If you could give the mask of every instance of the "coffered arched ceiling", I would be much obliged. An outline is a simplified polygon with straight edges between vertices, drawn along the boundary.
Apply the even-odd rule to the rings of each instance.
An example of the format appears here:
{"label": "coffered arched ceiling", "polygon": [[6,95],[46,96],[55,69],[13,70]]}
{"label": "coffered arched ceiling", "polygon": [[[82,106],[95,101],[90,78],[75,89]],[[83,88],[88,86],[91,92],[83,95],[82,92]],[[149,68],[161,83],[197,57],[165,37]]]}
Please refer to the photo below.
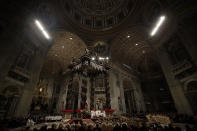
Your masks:
{"label": "coffered arched ceiling", "polygon": [[152,48],[145,38],[145,29],[141,28],[142,27],[138,27],[136,28],[131,28],[126,31],[122,32],[119,36],[114,39],[111,44],[111,55],[112,61],[118,64],[125,65],[127,65],[135,69],[140,73],[143,75],[151,74],[151,75],[159,72],[160,71],[160,67],[157,61],[156,54],[155,56]]}
{"label": "coffered arched ceiling", "polygon": [[86,47],[85,43],[76,35],[70,32],[62,31],[57,31],[54,36],[54,42],[50,50],[49,51],[47,56],[45,60],[43,68],[42,73],[46,75],[55,75],[61,72],[65,72],[68,68],[68,66],[70,63],[72,59],[72,57],[78,58],[79,57],[83,54]]}
{"label": "coffered arched ceiling", "polygon": [[78,25],[78,27],[91,31],[104,31],[108,30],[122,22],[133,10],[135,8],[136,0],[75,0],[69,1],[71,0],[66,0],[61,2],[62,7],[63,6],[65,13],[65,15],[69,16],[74,23]]}
{"label": "coffered arched ceiling", "polygon": [[[52,4],[51,2],[51,6],[58,4],[58,6],[55,10],[59,9],[59,15],[61,16],[60,23],[66,23],[61,25],[63,28],[68,29],[74,32],[78,35],[85,41],[84,45],[93,46],[95,42],[100,41],[105,41],[107,54],[107,56],[110,49],[112,60],[112,62],[129,65],[130,66],[137,69],[140,72],[153,72],[157,70],[158,64],[154,54],[148,42],[144,39],[148,37],[143,34],[148,34],[145,29],[138,26],[134,28],[130,28],[125,31],[126,28],[131,27],[131,25],[143,25],[151,20],[146,18],[146,16],[153,16],[152,20],[158,15],[157,12],[160,12],[162,8],[160,2],[153,0],[151,4],[148,4],[142,0],[71,0],[59,0],[56,4]],[[49,58],[48,63],[54,63],[50,65],[55,67],[57,67],[63,70],[64,64],[62,65],[59,59],[50,60]],[[71,60],[72,56],[77,57],[74,52],[71,56],[63,54],[65,59]],[[141,3],[145,3],[144,7],[141,7]],[[101,45],[97,50],[103,49]],[[135,23],[131,23],[132,19],[134,19]],[[141,10],[146,10],[144,14]],[[58,70],[52,69],[56,72]],[[50,53],[54,55],[56,53]],[[139,14],[136,15],[137,11]],[[148,11],[150,8],[150,12]],[[129,38],[127,37],[129,34]],[[139,16],[140,18],[136,17]],[[63,56],[59,57],[62,58]]]}
{"label": "coffered arched ceiling", "polygon": [[129,21],[129,19],[133,19],[129,16],[132,16],[139,7],[139,3],[143,0],[71,0],[73,1],[67,0],[62,0],[60,1],[61,9],[61,13],[64,14],[64,18],[65,24],[71,25],[72,29],[70,30],[73,30],[85,41],[87,45],[92,45],[93,42],[103,40],[107,40],[107,41],[113,38],[116,34],[122,30],[123,30],[128,27]]}
{"label": "coffered arched ceiling", "polygon": [[132,26],[137,24],[152,25],[152,22],[159,16],[162,9],[162,5],[161,1],[153,0],[148,1],[140,0],[56,0],[58,1],[42,2],[34,2],[37,8],[36,10],[41,19],[44,19],[44,23],[48,23],[47,24],[52,30],[55,28],[61,29],[60,28],[73,31],[85,41],[87,45],[91,45],[95,41],[104,41],[102,40],[110,41],[120,32]]}

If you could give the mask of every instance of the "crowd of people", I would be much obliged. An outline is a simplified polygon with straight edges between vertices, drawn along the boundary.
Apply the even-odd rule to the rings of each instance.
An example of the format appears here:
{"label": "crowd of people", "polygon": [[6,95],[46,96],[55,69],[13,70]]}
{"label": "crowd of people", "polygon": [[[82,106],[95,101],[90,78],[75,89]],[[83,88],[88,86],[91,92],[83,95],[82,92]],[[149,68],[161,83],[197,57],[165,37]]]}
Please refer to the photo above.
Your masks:
{"label": "crowd of people", "polygon": [[197,124],[197,114],[195,115],[190,116],[182,114],[173,114],[168,116],[174,121],[172,122],[180,123],[184,123]]}
{"label": "crowd of people", "polygon": [[[45,131],[149,131],[164,131],[168,130],[177,131],[181,130],[181,128],[187,130],[192,130],[197,129],[194,125],[197,125],[197,115],[190,116],[173,114],[173,113],[164,114],[164,113],[152,113],[147,114],[134,114],[131,116],[116,116],[109,118],[103,118],[103,117],[95,119],[90,119],[94,124],[90,122],[83,122],[85,121],[71,123],[58,121],[51,125],[45,123],[49,123],[51,122],[46,122],[43,116],[36,117],[34,116],[30,118],[16,118],[8,120],[5,120],[1,121],[1,126],[2,126],[13,129],[17,127],[24,127],[24,130]],[[174,123],[181,123],[185,126],[183,127],[182,127],[174,125]],[[41,124],[41,126],[34,126],[34,124],[37,125]]]}
{"label": "crowd of people", "polygon": [[[43,125],[40,129],[34,128],[33,131],[179,131],[184,130],[179,127],[176,127],[171,125],[165,126],[161,126],[160,124],[156,124],[146,125],[146,123],[142,123],[141,125],[129,125],[129,124],[125,122],[126,123],[118,123],[114,124],[108,123],[109,124],[105,123],[97,124],[95,126],[90,124],[85,123],[75,124],[56,124],[52,124],[51,128],[46,125]],[[197,130],[196,128],[192,128],[187,125],[184,128],[185,131],[193,131]]]}
{"label": "crowd of people", "polygon": [[93,123],[86,121],[78,121],[70,123],[69,122],[57,124],[52,124],[52,126],[43,125],[41,128],[35,128],[32,130],[37,131],[182,131],[180,130],[190,131],[197,130],[197,127],[185,124],[184,127],[177,126],[172,124],[170,121],[169,117],[163,114],[149,114],[146,116],[151,116],[152,120],[144,119],[145,117],[139,118],[141,117],[135,116],[129,118],[127,117],[121,117],[101,118],[93,119],[91,120]]}
{"label": "crowd of people", "polygon": [[[155,115],[160,116],[158,115],[162,116],[166,116],[169,117],[172,122],[175,123],[182,123],[193,124],[197,124],[197,114],[191,115],[190,116],[185,114],[181,114],[173,113],[172,111],[172,113],[156,112],[154,113],[141,113],[141,117],[148,116],[146,115],[150,115],[154,116]],[[140,115],[136,113],[135,113],[131,114],[129,114],[129,117],[135,117]]]}

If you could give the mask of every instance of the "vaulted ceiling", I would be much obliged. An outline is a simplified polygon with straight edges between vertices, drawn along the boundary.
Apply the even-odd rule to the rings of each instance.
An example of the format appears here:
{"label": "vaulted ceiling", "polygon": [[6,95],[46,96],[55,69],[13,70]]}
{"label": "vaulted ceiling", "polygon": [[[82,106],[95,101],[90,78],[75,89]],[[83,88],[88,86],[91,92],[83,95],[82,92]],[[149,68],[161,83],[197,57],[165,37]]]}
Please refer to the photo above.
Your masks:
{"label": "vaulted ceiling", "polygon": [[54,36],[54,42],[52,46],[49,51],[44,63],[43,69],[42,71],[43,75],[56,75],[63,72],[67,71],[68,67],[72,60],[72,58],[76,58],[80,57],[84,53],[86,46],[84,42],[76,35],[70,32],[62,31],[57,31]]}
{"label": "vaulted ceiling", "polygon": [[150,43],[147,42],[145,32],[146,29],[145,29],[141,27],[132,27],[134,28],[129,28],[129,29],[121,33],[112,41],[111,48],[111,55],[112,61],[120,65],[126,65],[134,69],[143,75],[149,75],[149,77],[154,74],[160,73],[160,69],[159,64],[157,61],[157,58],[155,53],[154,55],[154,50]]}
{"label": "vaulted ceiling", "polygon": [[[43,8],[40,8],[43,15],[44,20],[49,21],[49,27],[57,28],[61,28],[61,30],[69,30],[70,32],[74,32],[73,34],[68,32],[57,32],[53,37],[55,40],[54,44],[50,50],[44,67],[48,67],[44,70],[53,70],[51,71],[47,71],[56,74],[61,71],[66,71],[67,66],[73,57],[79,57],[83,52],[86,47],[93,47],[92,49],[100,50],[99,48],[95,47],[96,43],[105,43],[103,49],[105,49],[101,55],[107,55],[111,58],[111,62],[121,65],[125,64],[129,66],[144,75],[151,75],[160,73],[160,66],[152,48],[147,40],[148,36],[147,36],[153,24],[153,22],[161,12],[162,6],[161,2],[153,0],[148,2],[144,2],[141,0],[71,0],[58,0],[60,1],[49,4],[41,4]],[[69,37],[74,38],[70,41]],[[64,49],[61,48],[64,46]]]}
{"label": "vaulted ceiling", "polygon": [[115,26],[121,23],[133,10],[135,8],[136,0],[75,0],[69,1],[71,0],[66,0],[61,3],[61,4],[65,10],[65,14],[67,14],[71,19],[72,17],[72,22],[73,22],[78,25],[79,28],[82,28],[86,30],[93,31],[105,31],[111,29]]}

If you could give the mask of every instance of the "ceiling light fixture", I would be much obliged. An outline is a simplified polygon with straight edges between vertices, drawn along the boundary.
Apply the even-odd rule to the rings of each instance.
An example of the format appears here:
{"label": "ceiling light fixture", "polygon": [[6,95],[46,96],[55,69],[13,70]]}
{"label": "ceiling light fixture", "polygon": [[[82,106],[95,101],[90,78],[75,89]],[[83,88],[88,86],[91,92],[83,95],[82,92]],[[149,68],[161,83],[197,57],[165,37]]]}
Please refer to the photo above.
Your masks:
{"label": "ceiling light fixture", "polygon": [[138,44],[139,43],[134,44],[137,46]]}
{"label": "ceiling light fixture", "polygon": [[72,40],[72,37],[68,38],[71,40]]}
{"label": "ceiling light fixture", "polygon": [[40,30],[42,32],[46,39],[50,39],[50,37],[46,30],[44,28],[40,21],[36,20],[35,19],[35,23]]}
{"label": "ceiling light fixture", "polygon": [[107,60],[109,60],[109,57],[106,57]]}
{"label": "ceiling light fixture", "polygon": [[130,38],[130,35],[128,35],[127,38]]}
{"label": "ceiling light fixture", "polygon": [[159,28],[163,23],[165,19],[165,16],[161,16],[158,21],[156,25],[152,31],[150,35],[153,36],[156,34]]}

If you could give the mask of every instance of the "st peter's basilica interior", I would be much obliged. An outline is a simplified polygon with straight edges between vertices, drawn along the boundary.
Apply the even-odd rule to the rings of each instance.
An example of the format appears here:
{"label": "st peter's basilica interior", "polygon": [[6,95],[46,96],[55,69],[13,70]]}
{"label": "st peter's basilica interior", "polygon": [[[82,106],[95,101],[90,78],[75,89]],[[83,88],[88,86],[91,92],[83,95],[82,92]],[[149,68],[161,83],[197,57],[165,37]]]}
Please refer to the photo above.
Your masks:
{"label": "st peter's basilica interior", "polygon": [[28,0],[24,1],[20,0],[0,0],[0,7],[0,123],[1,131],[5,131],[39,130],[44,131],[50,130],[55,131],[102,131],[151,131],[155,130],[162,131],[170,130],[174,131],[185,130],[197,130],[197,36],[197,0]]}

